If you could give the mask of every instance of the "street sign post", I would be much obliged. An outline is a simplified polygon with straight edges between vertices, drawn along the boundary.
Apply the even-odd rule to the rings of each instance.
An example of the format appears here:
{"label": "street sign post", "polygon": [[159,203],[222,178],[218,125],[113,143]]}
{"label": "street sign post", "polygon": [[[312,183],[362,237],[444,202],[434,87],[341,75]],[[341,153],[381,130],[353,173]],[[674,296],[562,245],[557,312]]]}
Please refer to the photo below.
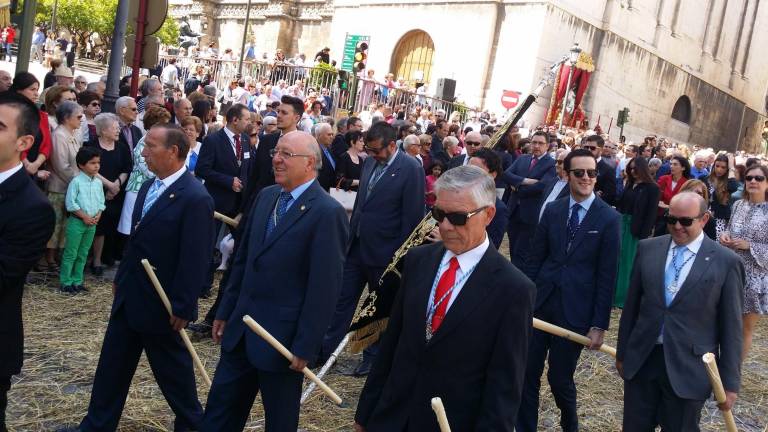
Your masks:
{"label": "street sign post", "polygon": [[356,74],[360,70],[355,70],[354,66],[357,62],[355,59],[355,54],[357,53],[358,47],[362,43],[366,44],[366,52],[368,47],[370,44],[370,36],[362,35],[355,35],[347,34],[345,40],[341,68],[342,69]]}
{"label": "street sign post", "polygon": [[501,102],[502,106],[506,109],[511,109],[515,108],[518,104],[521,93],[516,91],[508,90],[502,90]]}

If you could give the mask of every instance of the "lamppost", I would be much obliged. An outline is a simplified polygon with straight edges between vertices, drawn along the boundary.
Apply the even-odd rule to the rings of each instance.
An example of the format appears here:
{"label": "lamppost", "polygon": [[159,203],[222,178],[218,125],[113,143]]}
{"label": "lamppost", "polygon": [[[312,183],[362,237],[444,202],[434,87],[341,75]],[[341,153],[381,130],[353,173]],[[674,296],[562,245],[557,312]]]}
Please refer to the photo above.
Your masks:
{"label": "lamppost", "polygon": [[252,4],[251,5],[251,0],[248,0],[247,6],[246,15],[244,26],[242,43],[238,65],[238,76],[242,76],[242,71],[245,52],[246,41],[248,36],[249,24],[251,8]]}
{"label": "lamppost", "polygon": [[[564,119],[566,112],[566,105],[573,75],[575,66],[580,54],[582,51],[578,43],[574,43],[574,44],[570,50],[569,57],[570,66],[566,88],[562,103],[560,121],[558,130],[562,130]],[[575,112],[575,106],[574,109]]]}

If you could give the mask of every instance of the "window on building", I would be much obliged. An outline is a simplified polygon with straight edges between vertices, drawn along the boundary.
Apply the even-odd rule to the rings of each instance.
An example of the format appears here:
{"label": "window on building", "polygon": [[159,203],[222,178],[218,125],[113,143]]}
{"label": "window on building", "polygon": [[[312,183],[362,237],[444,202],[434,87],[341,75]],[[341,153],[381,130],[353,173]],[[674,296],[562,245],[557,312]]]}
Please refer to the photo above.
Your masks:
{"label": "window on building", "polygon": [[690,99],[684,95],[678,99],[673,108],[671,116],[674,119],[687,124],[690,124],[692,111]]}
{"label": "window on building", "polygon": [[405,34],[397,44],[392,56],[391,69],[397,79],[401,77],[411,86],[415,86],[416,83],[429,83],[431,76],[431,70],[433,62],[434,46],[432,38],[425,32],[421,30],[414,30]]}

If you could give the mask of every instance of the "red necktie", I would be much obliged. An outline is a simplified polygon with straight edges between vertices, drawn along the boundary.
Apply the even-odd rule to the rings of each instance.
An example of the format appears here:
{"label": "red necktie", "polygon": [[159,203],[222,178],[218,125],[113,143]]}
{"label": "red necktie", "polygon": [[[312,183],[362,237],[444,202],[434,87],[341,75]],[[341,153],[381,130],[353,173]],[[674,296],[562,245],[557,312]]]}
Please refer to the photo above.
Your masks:
{"label": "red necktie", "polygon": [[529,167],[529,171],[533,169],[536,165],[538,160],[536,157],[532,157],[532,159]]}
{"label": "red necktie", "polygon": [[[433,307],[454,285],[456,276],[456,272],[459,267],[459,263],[456,257],[452,257],[449,263],[449,267],[441,276],[436,289],[433,301]],[[450,295],[448,295],[437,308],[432,318],[431,327],[432,333],[434,334],[440,326],[446,314],[448,305],[450,299]]]}
{"label": "red necktie", "polygon": [[234,134],[235,147],[236,157],[238,161],[240,161],[242,157],[242,148],[239,134],[235,135]]}

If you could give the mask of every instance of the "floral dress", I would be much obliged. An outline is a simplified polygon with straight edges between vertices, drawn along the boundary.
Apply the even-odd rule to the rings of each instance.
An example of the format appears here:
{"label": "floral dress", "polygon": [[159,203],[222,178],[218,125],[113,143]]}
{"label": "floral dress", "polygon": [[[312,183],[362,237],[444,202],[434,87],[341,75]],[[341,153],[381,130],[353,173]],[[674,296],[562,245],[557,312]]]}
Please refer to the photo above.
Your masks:
{"label": "floral dress", "polygon": [[736,250],[744,265],[746,274],[746,283],[744,289],[744,313],[753,313],[764,314],[768,313],[768,202],[754,204],[744,200],[739,200],[734,204],[732,214],[728,226],[728,230],[732,238],[745,239],[750,243],[750,250]]}

